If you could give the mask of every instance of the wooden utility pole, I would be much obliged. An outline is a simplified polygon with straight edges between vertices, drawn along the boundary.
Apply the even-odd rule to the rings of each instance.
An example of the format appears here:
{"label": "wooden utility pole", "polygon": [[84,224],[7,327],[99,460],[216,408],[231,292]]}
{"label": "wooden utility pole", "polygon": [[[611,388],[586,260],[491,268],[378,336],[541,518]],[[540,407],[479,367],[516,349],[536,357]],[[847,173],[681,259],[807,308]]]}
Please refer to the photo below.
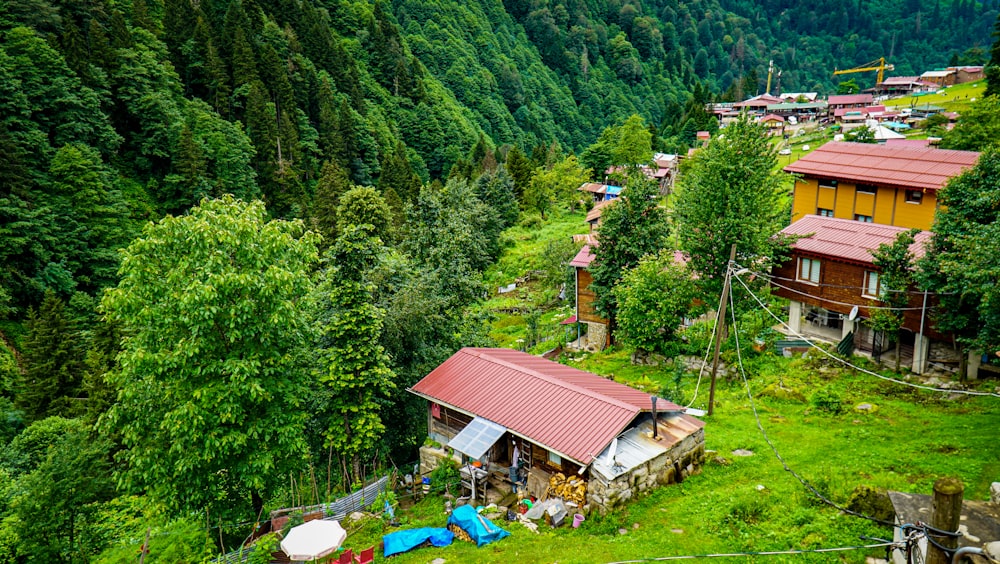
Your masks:
{"label": "wooden utility pole", "polygon": [[144,564],[145,558],[149,551],[149,546],[150,534],[151,530],[148,526],[145,535],[145,539],[140,551],[139,564]]}
{"label": "wooden utility pole", "polygon": [[722,339],[725,328],[725,315],[726,315],[731,282],[731,269],[736,257],[736,253],[737,245],[734,243],[731,248],[730,258],[727,267],[719,310],[716,322],[715,341],[713,363],[711,376],[709,401],[707,413],[710,417],[713,413],[715,390],[720,351]]}
{"label": "wooden utility pole", "polygon": [[[935,481],[933,488],[933,500],[931,525],[938,530],[953,532],[958,530],[960,521],[964,486],[960,478],[946,477]],[[952,560],[946,553],[928,542],[925,564],[949,564]],[[951,550],[957,549],[958,538],[953,536],[946,536],[940,537],[929,531],[928,536],[941,545]]]}

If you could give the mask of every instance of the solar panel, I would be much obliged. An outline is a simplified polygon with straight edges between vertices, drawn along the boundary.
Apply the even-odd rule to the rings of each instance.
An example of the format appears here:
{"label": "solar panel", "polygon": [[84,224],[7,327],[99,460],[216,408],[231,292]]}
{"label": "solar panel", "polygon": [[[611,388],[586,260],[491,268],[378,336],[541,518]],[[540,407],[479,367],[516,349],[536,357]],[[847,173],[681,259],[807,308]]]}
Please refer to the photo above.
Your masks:
{"label": "solar panel", "polygon": [[474,459],[479,459],[495,444],[506,431],[504,427],[480,417],[475,417],[462,431],[449,441],[448,446]]}

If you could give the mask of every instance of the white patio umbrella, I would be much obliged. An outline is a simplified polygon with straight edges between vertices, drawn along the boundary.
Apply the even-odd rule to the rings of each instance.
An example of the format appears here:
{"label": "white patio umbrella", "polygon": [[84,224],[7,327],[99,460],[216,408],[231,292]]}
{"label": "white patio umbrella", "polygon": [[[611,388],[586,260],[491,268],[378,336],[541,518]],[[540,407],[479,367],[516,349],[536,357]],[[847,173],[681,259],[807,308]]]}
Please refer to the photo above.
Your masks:
{"label": "white patio umbrella", "polygon": [[280,547],[285,554],[293,561],[309,561],[324,557],[336,551],[346,539],[347,534],[338,521],[314,520],[292,528],[281,542]]}

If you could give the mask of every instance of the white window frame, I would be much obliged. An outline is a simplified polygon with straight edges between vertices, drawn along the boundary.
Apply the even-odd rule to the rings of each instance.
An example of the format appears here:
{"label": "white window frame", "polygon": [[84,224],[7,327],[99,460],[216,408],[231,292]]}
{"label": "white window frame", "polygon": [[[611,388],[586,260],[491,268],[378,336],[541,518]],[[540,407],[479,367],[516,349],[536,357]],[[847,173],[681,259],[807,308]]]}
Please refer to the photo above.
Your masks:
{"label": "white window frame", "polygon": [[825,188],[836,189],[839,184],[837,180],[827,179],[818,179],[818,186],[821,188]]}
{"label": "white window frame", "polygon": [[881,277],[879,271],[864,271],[864,277],[862,289],[862,296],[871,299],[882,300],[884,293],[881,284]]}
{"label": "white window frame", "polygon": [[873,216],[871,216],[863,214],[855,214],[855,221],[863,222],[868,223],[873,223]]}
{"label": "white window frame", "polygon": [[821,208],[817,208],[817,215],[818,215],[822,217],[834,217],[834,211],[833,209]]}
{"label": "white window frame", "polygon": [[821,261],[813,258],[799,257],[797,267],[797,275],[796,277],[798,281],[810,284],[818,285],[820,278]]}
{"label": "white window frame", "polygon": [[878,189],[877,186],[869,184],[856,184],[856,192],[862,194],[876,194]]}
{"label": "white window frame", "polygon": [[905,202],[913,204],[922,204],[923,192],[919,190],[905,190]]}

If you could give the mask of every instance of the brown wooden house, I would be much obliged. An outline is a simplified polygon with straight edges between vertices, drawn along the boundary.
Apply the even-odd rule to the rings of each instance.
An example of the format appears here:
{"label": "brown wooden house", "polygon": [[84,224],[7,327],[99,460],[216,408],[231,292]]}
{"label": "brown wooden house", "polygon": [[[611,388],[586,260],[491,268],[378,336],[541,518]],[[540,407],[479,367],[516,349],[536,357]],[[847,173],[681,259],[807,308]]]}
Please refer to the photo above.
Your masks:
{"label": "brown wooden house", "polygon": [[[891,244],[905,228],[813,215],[809,215],[782,230],[782,234],[802,237],[793,244],[791,258],[773,271],[772,285],[774,294],[788,299],[790,303],[788,325],[794,333],[812,335],[836,342],[851,335],[856,348],[868,352],[876,352],[884,346],[863,321],[871,317],[872,307],[884,307],[879,268],[873,264],[871,252],[883,244]],[[900,337],[904,357],[911,357],[912,371],[922,373],[925,369],[931,340],[942,341],[948,338],[934,329],[930,315],[936,302],[932,294],[925,295],[912,287]],[[915,257],[921,257],[932,234],[927,231],[920,231],[910,249]]]}

